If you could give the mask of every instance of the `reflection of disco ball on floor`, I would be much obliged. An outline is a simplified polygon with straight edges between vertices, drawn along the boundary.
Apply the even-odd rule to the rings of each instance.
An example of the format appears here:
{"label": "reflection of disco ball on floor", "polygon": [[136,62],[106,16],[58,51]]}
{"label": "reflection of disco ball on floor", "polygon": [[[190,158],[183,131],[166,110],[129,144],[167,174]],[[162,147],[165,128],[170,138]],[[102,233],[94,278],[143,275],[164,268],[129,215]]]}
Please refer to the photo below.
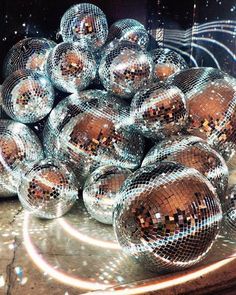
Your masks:
{"label": "reflection of disco ball on floor", "polygon": [[131,103],[131,107],[130,112],[131,121],[136,129],[140,131],[144,136],[155,139],[175,134],[179,131],[185,126],[188,115],[186,107],[186,103],[185,98],[183,93],[180,89],[175,86],[171,86],[162,84],[157,84],[149,88],[139,91],[134,97]]}
{"label": "reflection of disco ball on floor", "polygon": [[30,166],[39,160],[43,158],[43,151],[39,140],[32,130],[23,124],[8,120],[0,120],[0,186],[0,197],[6,197],[15,195],[20,181],[22,172]]}
{"label": "reflection of disco ball on floor", "polygon": [[185,69],[188,68],[188,67],[185,61],[180,54],[176,53],[176,52],[166,48],[159,48],[152,50],[151,53],[154,63],[154,78],[158,81],[162,81],[169,77],[171,75],[175,73]]}
{"label": "reflection of disco ball on floor", "polygon": [[86,3],[82,3],[73,6],[66,11],[62,18],[60,27],[63,40],[67,42],[74,42],[82,40],[90,46],[95,49],[101,47],[105,42],[107,37],[108,31],[108,26],[105,14],[103,13],[101,9],[96,6],[92,4]]}
{"label": "reflection of disco ball on floor", "polygon": [[131,42],[136,43],[143,48],[147,48],[149,40],[149,36],[148,33],[145,28],[141,23],[136,20],[132,19],[122,19],[112,24],[109,29],[109,33],[108,35],[107,42],[110,42],[116,39],[122,41],[122,40],[126,40]]}
{"label": "reflection of disco ball on floor", "polygon": [[226,164],[224,160],[221,155],[214,150],[205,142],[199,138],[192,136],[181,136],[169,140],[167,139],[156,145],[150,150],[144,159],[142,165],[148,165],[165,160],[168,161],[174,161],[182,164],[188,167],[193,168],[197,170],[202,174],[207,177],[212,184],[216,191],[219,197],[224,200],[227,189],[228,181],[228,169]]}
{"label": "reflection of disco ball on floor", "polygon": [[112,224],[112,220],[115,201],[118,196],[119,190],[121,186],[125,180],[131,173],[131,171],[127,169],[115,166],[102,166],[97,169],[90,175],[86,181],[83,192],[83,197],[84,203],[88,211],[92,217],[101,222],[107,224]]}
{"label": "reflection of disco ball on floor", "polygon": [[121,97],[128,98],[132,97],[136,92],[147,84],[152,80],[153,64],[150,54],[144,51],[137,45],[127,41],[122,41],[112,50],[109,49],[107,53],[105,53],[101,60],[99,68],[99,75],[104,87],[109,91],[116,95]]}
{"label": "reflection of disco ball on floor", "polygon": [[171,271],[186,268],[202,260],[211,248],[214,241],[219,231],[219,224],[222,218],[222,215],[220,203],[210,182],[195,169],[185,167],[180,164],[171,162],[162,162],[157,164],[144,167],[138,170],[131,176],[127,179],[121,189],[114,213],[114,227],[117,238],[125,253],[135,258],[145,267],[155,271]]}
{"label": "reflection of disco ball on floor", "polygon": [[36,72],[29,70],[18,70],[10,75],[4,82],[2,86],[2,90],[3,106],[5,112],[13,119],[19,121],[23,123],[33,123],[38,121],[44,118],[51,110],[53,106],[54,100],[54,90],[48,78]]}
{"label": "reflection of disco ball on floor", "polygon": [[73,173],[64,165],[54,160],[46,159],[39,162],[31,169],[27,171],[23,177],[19,190],[19,198],[23,207],[38,217],[51,219],[62,216],[70,209],[77,199],[77,194],[76,179]]}
{"label": "reflection of disco ball on floor", "polygon": [[20,41],[11,48],[6,57],[4,61],[4,73],[5,77],[6,77],[15,71],[21,69],[26,69],[39,71],[42,74],[46,74],[46,69],[45,67],[47,58],[51,49],[57,44],[53,41],[42,38],[27,38]]}
{"label": "reflection of disco ball on floor", "polygon": [[86,88],[95,77],[96,73],[96,62],[93,55],[86,46],[80,44],[80,43],[65,42],[57,45],[51,52],[48,58],[47,65],[47,71],[49,76],[55,87],[62,91],[70,93]]}

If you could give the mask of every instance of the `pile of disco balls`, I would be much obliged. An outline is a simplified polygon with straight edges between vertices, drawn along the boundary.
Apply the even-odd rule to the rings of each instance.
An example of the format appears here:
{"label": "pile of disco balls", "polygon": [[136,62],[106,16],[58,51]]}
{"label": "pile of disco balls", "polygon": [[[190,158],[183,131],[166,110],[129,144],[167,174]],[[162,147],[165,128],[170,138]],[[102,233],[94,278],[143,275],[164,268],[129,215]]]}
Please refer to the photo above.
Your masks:
{"label": "pile of disco balls", "polygon": [[[58,44],[46,39],[26,38],[12,47],[5,59],[4,70],[5,80],[1,89],[1,97],[5,118],[0,120],[0,197],[18,195],[22,205],[34,215],[41,218],[57,218],[68,212],[82,192],[84,204],[91,216],[100,222],[113,225],[117,239],[125,253],[141,262],[143,266],[155,271],[173,271],[186,268],[202,260],[210,250],[218,234],[223,215],[227,217],[228,223],[236,229],[236,192],[227,197],[228,171],[225,161],[231,158],[236,149],[236,80],[220,70],[211,68],[189,68],[183,58],[174,51],[164,48],[150,48],[148,33],[142,24],[132,19],[118,20],[109,29],[105,14],[95,5],[85,3],[72,6],[61,18],[60,30],[63,41]],[[39,122],[44,125],[42,140],[30,128]],[[57,91],[68,93],[67,98],[55,101]]]}

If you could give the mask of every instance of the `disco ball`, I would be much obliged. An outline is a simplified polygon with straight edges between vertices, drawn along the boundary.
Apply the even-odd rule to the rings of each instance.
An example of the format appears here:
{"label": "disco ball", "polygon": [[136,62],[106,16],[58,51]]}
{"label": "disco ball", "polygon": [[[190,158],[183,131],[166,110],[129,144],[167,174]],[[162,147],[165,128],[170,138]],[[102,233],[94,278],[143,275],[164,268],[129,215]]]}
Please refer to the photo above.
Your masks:
{"label": "disco ball", "polygon": [[222,206],[223,208],[224,216],[224,223],[228,229],[230,229],[236,232],[236,186],[233,186],[229,191],[227,195],[226,199]]}
{"label": "disco ball", "polygon": [[74,42],[82,40],[88,44],[91,48],[96,49],[100,47],[105,43],[108,33],[108,26],[105,14],[103,13],[101,9],[96,6],[92,4],[86,3],[82,3],[73,6],[66,11],[61,20],[60,28],[63,41],[68,42]]}
{"label": "disco ball", "polygon": [[39,160],[43,158],[43,152],[42,147],[39,140],[35,134],[31,129],[24,125],[20,123],[9,120],[5,120],[1,119],[0,122],[0,186],[0,197],[7,197],[16,195],[17,189],[20,182],[21,176],[23,171],[35,163]]}
{"label": "disco ball", "polygon": [[225,199],[228,183],[228,169],[226,164],[224,160],[221,155],[211,148],[206,142],[201,139],[197,137],[191,136],[183,136],[167,139],[156,145],[149,151],[143,161],[142,166],[153,164],[164,160],[169,161],[174,161],[182,164],[188,167],[193,168],[197,170],[206,177],[212,184],[221,200]]}
{"label": "disco ball", "polygon": [[37,72],[34,72],[30,70],[18,70],[11,74],[4,82],[2,86],[2,91],[3,107],[5,112],[13,119],[19,121],[23,123],[33,123],[38,121],[44,118],[51,110],[53,106],[54,100],[54,91],[53,87],[47,77],[42,75]]}
{"label": "disco ball", "polygon": [[99,68],[99,74],[101,81],[103,85],[107,90],[120,97],[129,98],[133,96],[136,92],[147,84],[152,80],[153,72],[153,63],[150,54],[142,50],[141,47],[128,41],[122,41],[113,49],[115,50],[110,50],[102,57]]}
{"label": "disco ball", "polygon": [[166,48],[159,48],[155,49],[150,52],[154,62],[154,77],[157,81],[161,81],[165,80],[170,76],[175,73],[185,69],[188,68],[188,67],[185,61],[180,54],[176,53],[176,52]]}
{"label": "disco ball", "polygon": [[56,42],[42,38],[27,38],[20,41],[11,48],[8,53],[4,61],[4,76],[7,77],[15,71],[21,69],[26,69],[38,71],[42,74],[46,75],[46,69],[45,67],[47,58],[52,48],[56,46]]}
{"label": "disco ball", "polygon": [[127,179],[121,189],[120,194],[115,207],[113,220],[115,231],[118,241],[125,253],[135,258],[145,267],[157,272],[166,271],[172,271],[189,267],[203,259],[210,249],[219,231],[219,225],[222,218],[221,206],[213,187],[210,182],[195,169],[186,167],[178,163],[170,162],[163,162],[156,164],[143,167],[135,172],[132,176]]}
{"label": "disco ball", "polygon": [[97,169],[90,175],[86,181],[83,192],[83,198],[85,206],[92,217],[100,222],[107,224],[112,224],[113,210],[115,201],[118,197],[119,190],[121,186],[127,177],[131,174],[130,170],[116,166],[102,166]]}
{"label": "disco ball", "polygon": [[2,87],[0,84],[0,119],[3,118],[3,112],[2,103],[3,105],[2,98]]}
{"label": "disco ball", "polygon": [[131,121],[135,128],[141,132],[145,136],[151,138],[156,139],[160,138],[164,136],[169,136],[175,134],[179,131],[186,125],[186,121],[188,117],[185,98],[183,93],[178,87],[161,84],[158,84],[142,90],[135,95],[131,103],[130,114]]}
{"label": "disco ball", "polygon": [[23,207],[33,214],[35,216],[42,218],[50,219],[59,217],[68,212],[75,202],[78,194],[76,184],[76,179],[72,171],[67,168],[64,164],[51,159],[45,159],[34,165],[34,167],[28,170],[23,177],[18,191],[19,199]]}
{"label": "disco ball", "polygon": [[109,33],[108,35],[107,42],[110,42],[116,39],[120,41],[125,40],[132,42],[137,44],[143,48],[147,48],[149,41],[149,37],[148,33],[145,28],[141,23],[136,20],[132,19],[122,19],[112,24],[112,25],[109,29]]}
{"label": "disco ball", "polygon": [[76,92],[86,88],[96,76],[96,62],[93,55],[89,50],[89,48],[79,43],[64,42],[57,45],[50,53],[47,62],[47,71],[50,78],[55,87],[62,91],[70,93]]}
{"label": "disco ball", "polygon": [[44,143],[47,154],[55,156],[74,163],[78,162],[82,164],[77,167],[81,174],[82,178],[87,176],[90,168],[99,164],[104,165],[116,165],[130,169],[134,169],[140,165],[143,154],[143,140],[141,136],[136,134],[130,127],[126,125],[128,114],[128,107],[126,103],[108,94],[107,92],[99,90],[90,90],[71,95],[59,103],[51,113],[46,124],[44,132]]}

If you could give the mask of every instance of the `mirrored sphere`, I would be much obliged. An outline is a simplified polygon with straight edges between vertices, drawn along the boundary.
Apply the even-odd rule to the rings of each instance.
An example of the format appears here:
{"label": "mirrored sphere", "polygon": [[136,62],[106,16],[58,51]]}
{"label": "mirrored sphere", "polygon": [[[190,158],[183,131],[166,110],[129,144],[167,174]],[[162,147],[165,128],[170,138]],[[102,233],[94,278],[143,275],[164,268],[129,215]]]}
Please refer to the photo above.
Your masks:
{"label": "mirrored sphere", "polygon": [[81,3],[71,7],[66,11],[61,20],[60,28],[62,37],[65,42],[74,42],[82,40],[90,46],[95,49],[99,48],[105,43],[108,33],[108,26],[107,22],[106,17],[102,10],[96,6],[92,4],[86,3]]}
{"label": "mirrored sphere", "polygon": [[102,166],[95,170],[88,178],[84,186],[83,194],[83,198],[85,206],[92,217],[100,222],[107,224],[112,224],[112,220],[115,201],[119,196],[119,190],[121,186],[127,177],[131,174],[130,170],[121,167],[115,166]]}
{"label": "mirrored sphere", "polygon": [[104,87],[115,95],[120,97],[127,98],[131,98],[136,92],[147,84],[152,80],[153,74],[153,63],[150,54],[147,52],[142,50],[141,47],[136,44],[132,43],[128,41],[122,41],[113,49],[109,49],[104,55],[101,60],[99,68],[99,75],[102,83]]}
{"label": "mirrored sphere", "polygon": [[212,184],[221,200],[225,200],[226,193],[228,184],[228,169],[225,161],[222,156],[209,146],[209,144],[201,139],[197,137],[191,136],[179,136],[171,139],[167,139],[156,145],[149,151],[143,161],[142,166],[147,165],[166,160],[167,161],[174,161],[182,164],[188,167],[193,168],[197,170],[206,177]]}
{"label": "mirrored sphere", "polygon": [[133,126],[145,136],[149,138],[156,139],[160,138],[164,136],[169,136],[178,133],[186,124],[187,119],[188,115],[186,104],[185,97],[183,93],[178,87],[168,85],[160,84],[155,85],[140,91],[136,94],[132,100],[130,110],[130,118]]}
{"label": "mirrored sphere", "polygon": [[43,152],[41,144],[39,140],[35,134],[31,129],[24,125],[20,123],[9,120],[5,120],[1,119],[0,122],[0,186],[0,197],[7,197],[16,195],[17,189],[20,182],[23,171],[35,163],[39,160],[43,158]]}
{"label": "mirrored sphere", "polygon": [[13,119],[20,122],[25,123],[33,123],[38,121],[44,118],[51,110],[53,106],[54,100],[54,90],[52,85],[48,78],[36,72],[29,70],[18,70],[7,77],[2,86],[2,91],[3,107],[5,112]]}
{"label": "mirrored sphere", "polygon": [[232,186],[234,187],[231,187],[228,193],[225,201],[223,204],[224,222],[228,229],[233,230],[235,233],[236,231],[236,186]]}
{"label": "mirrored sphere", "polygon": [[91,82],[95,78],[97,69],[96,66],[96,62],[93,55],[87,46],[80,43],[64,42],[57,45],[50,53],[47,62],[47,71],[50,78],[54,86],[60,90],[69,93],[73,93],[86,88]]}
{"label": "mirrored sphere", "polygon": [[18,193],[22,206],[35,216],[48,219],[60,217],[69,211],[69,210],[76,201],[78,194],[76,184],[76,179],[72,171],[68,169],[65,165],[53,159],[46,159],[35,164],[33,168],[29,169],[22,178],[22,181],[19,187]]}
{"label": "mirrored sphere", "polygon": [[211,248],[214,241],[219,231],[219,227],[222,217],[221,206],[214,189],[210,182],[195,169],[186,167],[178,163],[170,162],[161,162],[154,165],[145,166],[138,170],[126,180],[121,189],[120,194],[115,207],[113,220],[115,232],[118,240],[125,253],[135,258],[144,267],[157,272],[166,271],[173,271],[186,268],[202,260]]}
{"label": "mirrored sphere", "polygon": [[27,38],[20,41],[11,48],[8,53],[4,61],[4,65],[3,70],[5,78],[11,74],[15,71],[21,69],[27,69],[37,71],[45,75],[46,73],[46,69],[45,67],[47,58],[52,48],[56,46],[56,44],[54,41],[43,38]]}

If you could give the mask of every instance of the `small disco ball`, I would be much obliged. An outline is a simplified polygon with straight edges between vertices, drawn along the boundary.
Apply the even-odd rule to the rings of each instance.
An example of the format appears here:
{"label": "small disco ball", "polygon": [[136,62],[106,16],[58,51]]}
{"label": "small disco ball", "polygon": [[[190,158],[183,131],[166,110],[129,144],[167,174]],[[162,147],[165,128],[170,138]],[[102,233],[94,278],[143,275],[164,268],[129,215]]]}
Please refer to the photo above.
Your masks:
{"label": "small disco ball", "polygon": [[3,108],[6,113],[13,119],[19,121],[23,123],[33,123],[38,121],[44,118],[51,110],[53,106],[54,100],[54,90],[52,85],[48,78],[36,72],[29,70],[18,70],[11,74],[4,82],[2,86],[2,90]]}
{"label": "small disco ball", "polygon": [[0,186],[0,197],[8,197],[16,195],[18,186],[20,182],[21,178],[22,172],[23,171],[35,163],[39,160],[43,158],[43,152],[41,144],[39,140],[35,134],[31,129],[24,125],[20,123],[9,120],[5,120],[1,119],[0,122]]}
{"label": "small disco ball", "polygon": [[120,97],[127,98],[131,98],[136,92],[147,84],[152,80],[153,74],[153,63],[150,54],[142,50],[141,47],[128,41],[122,41],[112,50],[109,49],[107,53],[105,53],[101,60],[99,68],[99,75],[102,83],[104,87],[115,95]]}
{"label": "small disco ball", "polygon": [[170,76],[175,73],[185,69],[188,68],[188,67],[185,61],[180,54],[176,53],[176,52],[166,48],[159,48],[155,49],[150,52],[153,59],[154,65],[154,76],[155,80],[159,81],[163,81],[167,79]]}
{"label": "small disco ball", "polygon": [[236,186],[233,186],[229,191],[226,197],[226,199],[224,203],[222,205],[224,216],[223,214],[224,219],[224,223],[228,229],[233,230],[235,233],[236,231]]}
{"label": "small disco ball", "polygon": [[164,140],[150,149],[143,161],[142,166],[153,164],[157,162],[164,161],[172,161],[180,163],[188,167],[193,168],[197,170],[206,177],[212,184],[221,200],[224,201],[226,193],[228,184],[228,178],[229,174],[227,166],[222,156],[209,146],[206,142],[199,138],[194,136],[182,136]]}
{"label": "small disco ball", "polygon": [[100,48],[105,42],[108,34],[108,26],[106,17],[102,10],[96,6],[92,4],[86,3],[82,3],[73,6],[66,11],[61,20],[60,29],[63,41],[68,42],[74,42],[82,40],[94,49]]}
{"label": "small disco ball", "polygon": [[132,100],[131,104],[130,113],[130,118],[133,125],[140,132],[145,136],[149,138],[156,139],[166,136],[169,136],[177,133],[186,125],[186,121],[188,117],[188,113],[187,111],[185,97],[182,91],[178,87],[169,85],[165,85],[160,83],[150,87],[150,88],[141,90],[137,93]]}
{"label": "small disco ball", "polygon": [[46,69],[45,67],[47,58],[52,48],[56,46],[56,42],[43,38],[27,38],[20,41],[11,48],[8,53],[4,61],[4,70],[3,70],[5,78],[11,74],[15,71],[21,69],[27,69],[37,71],[45,75],[46,73]]}
{"label": "small disco ball", "polygon": [[109,33],[108,35],[107,42],[110,42],[114,40],[120,40],[118,41],[126,40],[137,44],[144,49],[147,48],[149,41],[149,37],[148,33],[145,28],[141,23],[136,20],[132,19],[122,19],[112,24],[109,29]]}
{"label": "small disco ball", "polygon": [[186,167],[178,163],[170,162],[160,162],[160,163],[143,167],[137,171],[125,181],[120,191],[120,195],[117,201],[113,219],[115,231],[118,241],[125,253],[135,258],[145,267],[157,272],[164,271],[172,271],[187,268],[203,259],[210,249],[219,231],[219,225],[222,218],[221,206],[214,189],[210,182],[195,169]]}
{"label": "small disco ball", "polygon": [[76,183],[76,179],[72,171],[68,169],[65,165],[53,159],[45,159],[34,165],[34,167],[28,170],[23,177],[18,191],[19,199],[23,207],[29,211],[35,216],[42,218],[50,219],[59,217],[67,213],[76,201],[78,194]]}
{"label": "small disco ball", "polygon": [[90,175],[86,181],[83,192],[83,198],[85,206],[92,217],[100,222],[107,224],[112,224],[112,220],[115,201],[118,197],[118,194],[121,186],[125,180],[132,172],[128,169],[116,166],[102,166],[97,169]]}
{"label": "small disco ball", "polygon": [[50,78],[55,87],[62,91],[70,93],[76,92],[86,88],[96,76],[96,62],[93,55],[86,46],[81,43],[64,42],[57,45],[50,53],[47,62],[47,71]]}

